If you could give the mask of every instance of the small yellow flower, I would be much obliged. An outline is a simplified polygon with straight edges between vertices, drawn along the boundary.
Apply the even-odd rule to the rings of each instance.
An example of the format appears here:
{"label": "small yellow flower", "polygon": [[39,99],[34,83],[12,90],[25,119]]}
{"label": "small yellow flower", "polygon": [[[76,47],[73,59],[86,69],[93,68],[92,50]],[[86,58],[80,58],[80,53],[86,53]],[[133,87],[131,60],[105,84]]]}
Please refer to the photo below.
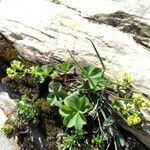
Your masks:
{"label": "small yellow flower", "polygon": [[134,93],[132,97],[132,100],[134,104],[135,105],[139,107],[141,107],[142,103],[142,96],[140,94]]}
{"label": "small yellow flower", "polygon": [[36,66],[31,66],[30,68],[25,70],[27,74],[28,73],[32,75],[34,75],[37,71],[38,67]]}
{"label": "small yellow flower", "polygon": [[131,81],[131,77],[126,71],[122,76],[120,80],[119,79],[119,83],[121,86],[125,86],[125,87],[129,85]]}
{"label": "small yellow flower", "polygon": [[10,68],[7,68],[6,72],[9,78],[13,79],[16,75],[16,71]]}
{"label": "small yellow flower", "polygon": [[139,124],[141,122],[141,118],[136,114],[134,114],[127,117],[127,124],[130,126]]}
{"label": "small yellow flower", "polygon": [[150,101],[145,99],[144,100],[144,101],[141,106],[141,108],[143,111],[147,109],[150,105]]}
{"label": "small yellow flower", "polygon": [[12,69],[16,71],[17,70],[21,70],[19,71],[23,70],[24,66],[20,61],[16,60],[14,60],[13,62],[12,60],[11,67]]}

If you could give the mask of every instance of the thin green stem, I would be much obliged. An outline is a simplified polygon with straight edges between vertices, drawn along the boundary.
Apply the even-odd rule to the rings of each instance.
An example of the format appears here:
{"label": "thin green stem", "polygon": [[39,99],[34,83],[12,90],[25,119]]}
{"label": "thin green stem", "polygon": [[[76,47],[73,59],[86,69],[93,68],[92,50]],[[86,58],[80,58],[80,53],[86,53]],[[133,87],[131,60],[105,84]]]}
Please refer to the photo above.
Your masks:
{"label": "thin green stem", "polygon": [[98,52],[98,51],[92,40],[88,38],[85,39],[87,39],[91,42],[94,49],[97,55],[102,66],[104,71],[105,71],[105,66],[99,53]]}

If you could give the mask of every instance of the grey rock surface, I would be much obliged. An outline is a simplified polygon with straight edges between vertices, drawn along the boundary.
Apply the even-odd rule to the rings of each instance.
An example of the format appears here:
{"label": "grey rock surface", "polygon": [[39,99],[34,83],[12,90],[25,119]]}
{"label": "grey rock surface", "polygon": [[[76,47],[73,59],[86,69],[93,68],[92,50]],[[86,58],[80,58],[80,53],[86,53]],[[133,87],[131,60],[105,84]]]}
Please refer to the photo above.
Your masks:
{"label": "grey rock surface", "polygon": [[3,110],[1,108],[0,111],[0,128],[2,128],[3,127],[5,122],[7,119],[7,118]]}
{"label": "grey rock surface", "polygon": [[3,150],[20,150],[16,143],[15,139],[11,138],[12,139],[8,139],[4,134],[0,132],[0,149]]}
{"label": "grey rock surface", "polygon": [[20,97],[19,96],[19,95],[13,93],[9,91],[9,89],[5,86],[1,84],[0,85],[0,108],[4,110],[4,112],[8,113],[6,112],[11,111],[13,115],[13,111],[15,111],[15,104],[14,100]]}
{"label": "grey rock surface", "polygon": [[[7,121],[8,117],[8,115],[14,115],[16,110],[15,106],[14,99],[11,98],[16,98],[19,96],[17,95],[16,95],[10,92],[9,91],[6,87],[0,84],[0,129],[4,126],[6,121]],[[0,132],[0,149],[3,150],[19,150],[19,148],[17,144],[15,139],[12,137],[13,138],[8,138],[3,134],[5,133]],[[9,96],[10,94],[11,96],[11,97]]]}
{"label": "grey rock surface", "polygon": [[9,139],[7,139],[5,135],[2,133],[0,133],[0,146],[2,150],[12,150],[12,147],[11,147]]}
{"label": "grey rock surface", "polygon": [[[150,41],[149,33],[150,25],[150,4],[148,0],[138,0],[134,1],[128,0],[83,0],[79,2],[75,0],[31,0],[0,0],[0,33],[4,35],[7,39],[13,43],[20,56],[27,60],[35,62],[51,63],[55,63],[59,60],[66,60],[71,58],[67,51],[68,49],[79,63],[91,63],[100,66],[100,64],[91,44],[86,38],[92,39],[104,61],[107,70],[106,71],[108,77],[113,78],[119,78],[123,72],[127,72],[133,77],[133,85],[136,90],[149,96],[150,98],[150,47],[149,49]],[[150,143],[146,142],[144,143],[150,147]],[[121,16],[121,13],[116,12],[123,12],[124,16]],[[94,16],[98,20],[92,20]],[[150,138],[150,136],[146,135],[146,139]],[[112,22],[117,23],[116,26]]]}
{"label": "grey rock surface", "polygon": [[119,11],[123,11],[127,13],[129,13],[133,15],[136,15],[142,18],[146,18],[149,19],[150,17],[150,2],[147,0],[132,0],[134,1],[128,0],[92,0],[94,1],[88,0],[83,0],[82,2],[78,3],[77,4],[76,0],[60,0],[58,1],[65,5],[69,7],[77,9],[77,10],[82,12],[83,15],[92,15],[100,13],[108,14],[113,13]]}

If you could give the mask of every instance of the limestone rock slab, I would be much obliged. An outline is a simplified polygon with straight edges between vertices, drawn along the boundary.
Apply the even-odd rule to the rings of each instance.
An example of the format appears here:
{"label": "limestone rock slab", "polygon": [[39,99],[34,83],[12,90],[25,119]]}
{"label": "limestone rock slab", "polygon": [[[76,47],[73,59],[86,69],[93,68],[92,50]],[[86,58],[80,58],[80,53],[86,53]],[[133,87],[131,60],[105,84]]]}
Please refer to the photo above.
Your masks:
{"label": "limestone rock slab", "polygon": [[[25,59],[34,62],[51,63],[55,64],[59,60],[66,60],[71,58],[67,51],[69,50],[79,63],[91,63],[100,66],[100,64],[91,44],[86,38],[90,38],[94,43],[103,59],[106,69],[107,75],[112,78],[119,78],[123,72],[127,72],[132,76],[134,88],[150,97],[150,57],[149,36],[144,37],[142,34],[138,35],[138,39],[134,40],[134,35],[130,32],[122,32],[124,31],[119,29],[126,24],[127,17],[121,26],[116,27],[104,22],[102,23],[94,22],[86,18],[98,14],[107,14],[108,20],[111,13],[122,11],[130,15],[132,20],[127,22],[130,26],[132,23],[138,26],[139,22],[142,27],[138,30],[143,30],[145,34],[149,31],[150,21],[150,5],[148,0],[137,0],[133,1],[129,0],[83,0],[78,3],[76,0],[62,0],[58,1],[54,0],[53,1],[47,0],[0,0],[0,33],[8,39],[14,46],[17,50],[18,54]],[[146,44],[141,44],[140,42],[142,38],[142,42],[146,42]],[[146,24],[145,29],[143,29],[143,24]],[[146,145],[150,147],[149,143],[145,142]],[[143,37],[147,40],[144,41]],[[133,20],[138,20],[137,22]]]}

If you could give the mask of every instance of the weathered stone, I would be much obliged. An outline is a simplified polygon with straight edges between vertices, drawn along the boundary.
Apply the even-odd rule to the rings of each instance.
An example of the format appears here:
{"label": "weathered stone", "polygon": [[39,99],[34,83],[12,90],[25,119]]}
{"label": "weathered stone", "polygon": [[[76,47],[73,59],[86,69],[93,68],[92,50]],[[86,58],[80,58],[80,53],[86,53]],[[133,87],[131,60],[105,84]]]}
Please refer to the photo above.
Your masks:
{"label": "weathered stone", "polygon": [[60,3],[63,4],[80,12],[84,15],[94,15],[100,13],[108,14],[116,12],[121,10],[122,11],[129,13],[133,15],[139,16],[140,17],[149,19],[150,17],[150,5],[149,1],[145,0],[137,0],[133,1],[129,0],[94,0],[93,1],[89,0],[83,0],[82,2],[78,3],[77,4],[76,0],[59,0]]}
{"label": "weathered stone", "polygon": [[16,147],[16,143],[14,143],[12,139],[8,139],[3,133],[0,133],[0,144],[1,150],[20,150],[18,149],[20,148]]}
{"label": "weathered stone", "polygon": [[[34,62],[51,63],[55,63],[59,60],[63,60],[70,59],[70,54],[66,51],[69,50],[76,59],[78,61],[82,63],[91,63],[100,66],[100,64],[91,44],[86,38],[92,39],[104,61],[107,75],[112,78],[119,78],[123,72],[128,72],[133,78],[133,85],[135,89],[149,96],[150,98],[150,53],[149,45],[150,7],[148,0],[136,0],[138,1],[124,0],[115,1],[111,0],[83,0],[79,2],[75,0],[64,0],[49,2],[51,1],[37,0],[2,0],[0,3],[0,33],[4,35],[7,39],[13,43],[20,56],[27,60]],[[104,24],[98,24],[85,19],[95,15],[99,13],[100,21]],[[142,140],[149,148],[150,146],[147,140],[150,136],[147,131],[147,135],[141,134],[142,135],[137,137]],[[125,15],[120,18],[117,15],[121,16],[121,13],[114,13],[121,11]],[[117,24],[118,28],[111,24],[112,20]]]}
{"label": "weathered stone", "polygon": [[[0,84],[0,129],[4,126],[6,121],[7,121],[8,117],[15,114],[16,110],[14,100],[12,98],[17,98],[18,96],[10,92],[9,92],[7,88]],[[17,141],[13,138],[15,137],[10,138],[10,139],[6,137],[7,136],[3,134],[5,133],[0,132],[0,147],[1,147],[0,149],[5,150],[19,150],[19,148],[17,144]],[[11,96],[11,99],[9,95],[9,93]]]}
{"label": "weathered stone", "polygon": [[123,11],[119,11],[114,13],[108,14],[97,14],[93,16],[88,17],[84,17],[95,23],[103,24],[107,24],[117,28],[122,31],[128,33],[133,36],[133,39],[138,43],[139,43],[144,46],[150,48],[150,26],[145,23],[140,21],[133,15],[131,15],[127,13],[121,12]]}
{"label": "weathered stone", "polygon": [[7,119],[6,115],[5,115],[3,110],[1,108],[0,111],[0,117],[1,115],[0,120],[0,128],[2,128],[3,127],[5,122]]}

